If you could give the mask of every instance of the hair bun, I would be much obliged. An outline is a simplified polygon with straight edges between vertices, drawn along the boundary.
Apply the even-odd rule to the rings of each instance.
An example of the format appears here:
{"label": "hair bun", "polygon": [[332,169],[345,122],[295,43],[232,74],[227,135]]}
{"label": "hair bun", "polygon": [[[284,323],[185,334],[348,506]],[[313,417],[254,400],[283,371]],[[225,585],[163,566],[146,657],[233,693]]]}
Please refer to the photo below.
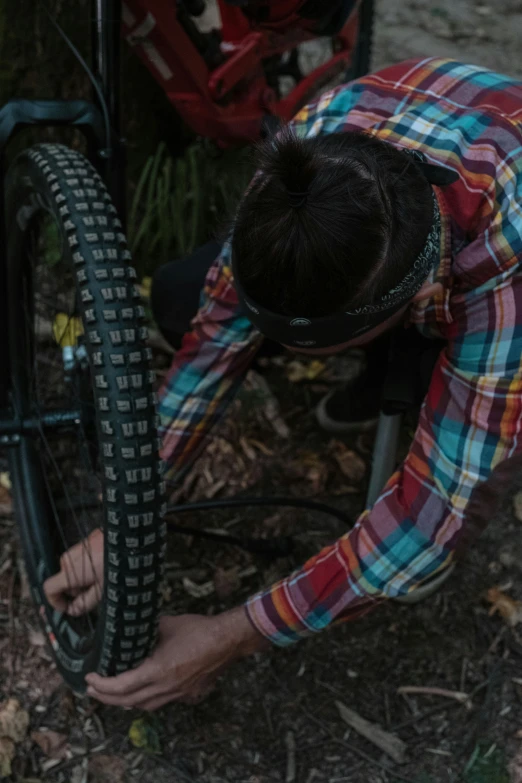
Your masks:
{"label": "hair bun", "polygon": [[296,136],[287,125],[279,131],[277,135],[258,146],[257,166],[265,178],[280,182],[281,186],[288,194],[290,206],[299,208],[305,205],[319,168],[319,162],[312,149]]}

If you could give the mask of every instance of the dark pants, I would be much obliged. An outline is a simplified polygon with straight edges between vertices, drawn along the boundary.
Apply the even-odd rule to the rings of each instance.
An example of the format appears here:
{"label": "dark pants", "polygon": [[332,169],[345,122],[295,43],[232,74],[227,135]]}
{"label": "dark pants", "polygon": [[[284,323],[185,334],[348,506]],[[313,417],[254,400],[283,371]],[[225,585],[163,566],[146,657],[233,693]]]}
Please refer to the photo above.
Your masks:
{"label": "dark pants", "polygon": [[[366,369],[361,382],[370,390],[383,389],[391,404],[406,408],[422,399],[428,386],[434,364],[443,344],[438,341],[424,340],[415,329],[404,330],[400,327],[392,333],[386,333],[365,347],[366,359]],[[208,270],[220,252],[221,246],[217,241],[211,241],[195,250],[190,256],[170,262],[158,268],[153,277],[151,293],[151,306],[158,327],[165,338],[175,349],[179,349],[184,334],[190,330],[191,321],[197,312],[203,287]],[[285,350],[277,344],[265,339],[261,355],[274,355]]]}
{"label": "dark pants", "polygon": [[207,272],[221,250],[221,245],[216,241],[212,241],[196,249],[189,257],[170,262],[158,268],[153,277],[151,291],[151,305],[154,317],[159,329],[167,341],[177,350],[180,346],[183,335],[190,330],[190,324],[199,307],[199,303]]}

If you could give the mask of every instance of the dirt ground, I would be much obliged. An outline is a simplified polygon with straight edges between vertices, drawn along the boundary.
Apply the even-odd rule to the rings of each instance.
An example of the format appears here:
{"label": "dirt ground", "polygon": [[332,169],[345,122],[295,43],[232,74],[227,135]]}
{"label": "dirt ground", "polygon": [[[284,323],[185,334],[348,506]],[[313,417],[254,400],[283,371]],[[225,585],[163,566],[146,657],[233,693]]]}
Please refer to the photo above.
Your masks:
{"label": "dirt ground", "polygon": [[[413,607],[390,603],[355,623],[343,625],[285,651],[275,650],[245,661],[228,672],[209,699],[196,707],[172,706],[147,719],[149,749],[134,748],[128,731],[140,714],[102,707],[70,693],[60,683],[17,569],[17,543],[5,493],[0,496],[0,699],[17,698],[30,715],[30,733],[46,728],[62,736],[46,754],[29,736],[18,745],[12,780],[29,783],[114,783],[137,780],[147,783],[268,783],[279,781],[290,783],[522,783],[522,633],[497,614],[490,615],[485,593],[495,586],[514,599],[522,599],[522,524],[514,515],[512,497],[522,484],[505,495],[503,509],[451,579],[433,599]],[[248,490],[256,494],[293,494],[331,501],[354,516],[363,507],[367,474],[358,475],[371,452],[371,435],[337,442],[318,429],[312,411],[320,396],[352,365],[332,361],[317,378],[294,383],[287,378],[289,359],[276,359],[263,371],[278,400],[290,436],[282,438],[266,418],[266,400],[255,381],[242,394],[184,487],[183,500]],[[306,512],[256,509],[251,512],[218,512],[184,522],[265,536],[293,534],[297,549],[291,557],[271,563],[230,548],[172,535],[169,554],[167,605],[171,611],[213,613],[238,604],[251,593],[297,566],[310,554],[345,531],[341,522]],[[457,57],[522,77],[522,13],[519,0],[504,0],[488,5],[459,0],[413,1],[388,0],[378,3],[373,66],[380,67],[407,57],[437,54]],[[401,738],[406,746],[406,763],[398,765],[340,720],[337,700]],[[401,685],[446,689],[454,696],[398,694]],[[462,703],[454,693],[466,693],[470,697]],[[413,425],[411,421],[404,429],[405,443]]]}

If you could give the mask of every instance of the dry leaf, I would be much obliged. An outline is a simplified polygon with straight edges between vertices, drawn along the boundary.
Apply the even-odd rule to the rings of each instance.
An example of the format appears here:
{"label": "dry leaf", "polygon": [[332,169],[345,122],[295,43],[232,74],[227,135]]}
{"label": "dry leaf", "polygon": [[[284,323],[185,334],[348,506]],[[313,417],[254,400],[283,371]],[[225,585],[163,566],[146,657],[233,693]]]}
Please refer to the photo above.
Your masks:
{"label": "dry leaf", "polygon": [[195,598],[204,598],[210,595],[214,590],[214,583],[211,581],[209,581],[199,585],[195,583],[186,576],[182,581],[183,586],[188,594]]}
{"label": "dry leaf", "polygon": [[326,367],[324,363],[318,360],[313,360],[310,362],[305,364],[297,360],[289,362],[286,369],[286,376],[289,381],[295,383],[304,380],[312,381],[319,377],[324,371]]}
{"label": "dry leaf", "polygon": [[15,744],[10,738],[0,738],[0,779],[5,778],[10,776],[12,772],[11,763],[15,755]]}
{"label": "dry leaf", "polygon": [[329,472],[328,465],[320,457],[317,453],[313,452],[303,451],[300,459],[293,463],[297,468],[298,474],[310,482],[312,491],[315,495],[321,493],[325,487],[329,477]]}
{"label": "dry leaf", "polygon": [[319,494],[323,492],[328,478],[328,470],[326,465],[318,465],[310,468],[306,475],[307,480],[311,483],[312,492],[315,494]]}
{"label": "dry leaf", "polygon": [[67,743],[68,739],[67,735],[51,730],[44,731],[35,731],[31,733],[31,738],[41,749],[46,756],[50,758],[59,760],[64,759],[67,753]]}
{"label": "dry leaf", "polygon": [[306,479],[311,485],[311,493],[317,494],[323,491],[326,485],[329,475],[328,465],[321,459],[317,453],[307,450],[302,450],[298,452],[298,458],[292,461],[288,466],[288,473],[293,478]]}
{"label": "dry leaf", "polygon": [[29,723],[29,716],[27,712],[21,708],[20,703],[15,699],[9,699],[0,705],[0,738],[8,738],[14,741],[15,743],[20,742],[25,738]]}
{"label": "dry leaf", "polygon": [[239,437],[239,443],[246,457],[251,461],[255,461],[257,456],[255,451],[244,436]]}
{"label": "dry leaf", "polygon": [[522,522],[522,491],[517,493],[516,493],[513,499],[513,504],[514,514],[518,521]]}
{"label": "dry leaf", "polygon": [[102,755],[94,755],[89,761],[89,779],[94,783],[125,783],[125,774],[127,765],[124,759],[111,755]]}
{"label": "dry leaf", "polygon": [[140,748],[149,753],[159,753],[161,750],[158,733],[150,721],[144,718],[133,720],[128,733],[129,738],[134,747]]}
{"label": "dry leaf", "polygon": [[487,592],[487,599],[492,605],[489,612],[490,616],[498,612],[510,627],[514,627],[522,622],[522,602],[515,600],[503,592],[497,587],[492,587]]}
{"label": "dry leaf", "polygon": [[239,569],[235,567],[228,569],[218,567],[214,574],[214,585],[217,596],[221,599],[227,598],[239,588],[241,583],[241,579],[239,573]]}
{"label": "dry leaf", "polygon": [[81,764],[74,767],[71,772],[70,777],[69,783],[87,783],[88,775],[88,770],[87,766],[88,762],[86,757]]}
{"label": "dry leaf", "polygon": [[9,571],[12,567],[13,563],[13,548],[10,542],[4,544],[2,548],[2,552],[0,556],[0,576],[5,573]]}
{"label": "dry leaf", "polygon": [[12,513],[12,499],[9,490],[0,484],[0,514],[8,515]]}
{"label": "dry leaf", "polygon": [[141,295],[143,299],[149,300],[150,298],[152,282],[152,278],[149,276],[143,276],[141,283],[138,287]]}
{"label": "dry leaf", "polygon": [[46,640],[44,635],[41,630],[30,627],[28,632],[29,642],[31,646],[38,647],[44,647],[46,644]]}
{"label": "dry leaf", "polygon": [[366,465],[363,459],[355,452],[349,449],[340,441],[336,440],[332,440],[329,445],[329,449],[337,463],[343,475],[351,481],[355,483],[361,482],[364,477],[366,470]]}
{"label": "dry leaf", "polygon": [[266,446],[265,444],[257,440],[251,438],[249,441],[251,445],[255,446],[262,453],[266,456],[274,456],[274,451]]}

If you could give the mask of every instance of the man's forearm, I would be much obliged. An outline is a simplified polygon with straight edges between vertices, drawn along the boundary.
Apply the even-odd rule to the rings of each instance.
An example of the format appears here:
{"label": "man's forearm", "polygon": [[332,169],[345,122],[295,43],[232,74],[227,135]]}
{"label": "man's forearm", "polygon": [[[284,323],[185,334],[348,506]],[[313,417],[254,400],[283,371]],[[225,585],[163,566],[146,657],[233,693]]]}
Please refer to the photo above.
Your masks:
{"label": "man's forearm", "polygon": [[221,639],[229,653],[229,660],[233,661],[270,648],[270,643],[254,626],[249,619],[245,607],[241,606],[216,616],[217,630]]}

